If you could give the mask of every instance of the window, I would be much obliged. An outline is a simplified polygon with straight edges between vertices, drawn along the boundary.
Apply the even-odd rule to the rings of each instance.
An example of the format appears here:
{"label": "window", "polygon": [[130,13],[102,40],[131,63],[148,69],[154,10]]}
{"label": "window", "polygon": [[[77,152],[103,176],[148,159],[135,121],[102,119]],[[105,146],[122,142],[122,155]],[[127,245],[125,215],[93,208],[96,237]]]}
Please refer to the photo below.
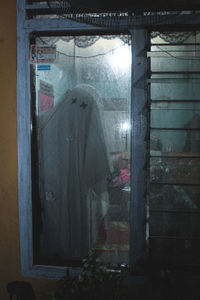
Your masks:
{"label": "window", "polygon": [[[132,83],[134,77],[136,82],[140,76],[146,72],[146,59],[142,56],[138,71],[132,69],[133,49],[131,44],[132,36],[129,32],[100,32],[90,35],[85,29],[81,35],[77,27],[76,34],[70,31],[66,33],[46,30],[45,32],[25,30],[23,42],[18,46],[26,50],[26,55],[19,51],[18,68],[18,105],[19,117],[18,122],[19,144],[19,195],[20,203],[22,271],[24,275],[56,278],[65,275],[65,267],[71,267],[71,273],[79,272],[82,260],[91,248],[95,248],[101,261],[111,263],[114,268],[118,264],[134,262],[146,252],[146,222],[145,196],[143,192],[145,185],[138,185],[137,181],[144,178],[145,145],[142,141],[146,133],[146,118],[141,119],[136,110],[142,109],[146,100],[145,91],[140,90],[140,104],[133,104]],[[142,29],[134,36],[140,35],[139,52],[144,51],[146,35]],[[133,170],[134,154],[141,165]],[[133,131],[132,114],[135,114],[135,121],[134,137],[131,137]],[[134,202],[132,194],[134,185],[135,198],[141,199]],[[141,142],[133,145],[133,139]],[[133,113],[133,106],[137,107]],[[142,80],[146,82],[144,75]]]}
{"label": "window", "polygon": [[116,265],[120,263],[129,263],[130,227],[129,214],[130,208],[130,165],[131,161],[130,146],[131,52],[130,35],[89,36],[37,36],[31,46],[31,85],[33,109],[32,158],[33,180],[33,201],[37,203],[34,213],[34,236],[35,262],[44,265],[79,266],[83,258],[87,256],[90,249],[94,248],[101,260]]}
{"label": "window", "polygon": [[152,257],[157,260],[177,265],[199,265],[200,235],[199,225],[200,217],[199,211],[200,205],[199,201],[200,167],[200,109],[199,88],[200,76],[199,78],[200,64],[199,49],[200,31],[186,33],[184,39],[181,43],[165,41],[161,37],[156,37],[151,40],[151,51],[149,52],[151,73],[150,93],[151,119],[150,125],[151,129],[150,157],[150,252]]}
{"label": "window", "polygon": [[[199,238],[199,129],[199,31],[195,31],[199,25],[199,15],[189,12],[178,15],[153,14],[140,16],[124,14],[113,28],[80,23],[56,16],[50,11],[46,1],[18,1],[18,146],[20,235],[22,272],[24,276],[38,276],[48,278],[59,278],[66,274],[66,267],[70,267],[70,274],[80,272],[81,262],[91,248],[95,248],[100,259],[115,266],[122,263],[136,264],[141,258],[148,257],[156,261],[177,264],[193,265],[192,258],[198,266]],[[176,24],[180,32],[169,32]]]}

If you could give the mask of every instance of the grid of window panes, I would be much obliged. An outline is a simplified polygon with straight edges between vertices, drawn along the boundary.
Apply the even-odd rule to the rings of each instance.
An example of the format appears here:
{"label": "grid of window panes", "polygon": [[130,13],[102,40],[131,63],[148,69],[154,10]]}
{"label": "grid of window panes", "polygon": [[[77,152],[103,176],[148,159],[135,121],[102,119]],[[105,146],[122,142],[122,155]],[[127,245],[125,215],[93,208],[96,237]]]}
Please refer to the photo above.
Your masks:
{"label": "grid of window panes", "polygon": [[192,32],[185,41],[179,42],[173,41],[173,43],[159,37],[152,38],[151,43],[151,48],[148,54],[150,61],[150,156],[150,254],[153,259],[169,262],[176,264],[195,265],[200,264],[200,259],[199,255],[200,247],[200,132],[200,32]]}

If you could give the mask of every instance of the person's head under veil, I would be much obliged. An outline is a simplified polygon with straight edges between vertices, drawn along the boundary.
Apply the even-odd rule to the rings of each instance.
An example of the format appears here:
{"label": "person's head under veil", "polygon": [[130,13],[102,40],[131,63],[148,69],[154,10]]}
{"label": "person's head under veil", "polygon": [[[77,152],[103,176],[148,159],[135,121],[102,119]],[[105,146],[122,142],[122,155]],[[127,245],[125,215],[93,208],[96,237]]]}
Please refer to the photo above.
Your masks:
{"label": "person's head under veil", "polygon": [[[98,231],[96,227],[100,223],[101,215],[100,205],[94,204],[97,199],[102,200],[98,196],[106,192],[106,178],[109,174],[108,153],[107,153],[104,133],[101,116],[99,111],[100,107],[96,98],[98,94],[92,87],[81,85],[67,92],[62,101],[49,112],[43,113],[42,120],[39,124],[38,133],[38,142],[39,148],[38,152],[39,168],[39,191],[43,214],[43,229],[40,236],[40,251],[41,257],[51,260],[56,257],[62,261],[73,260],[79,260],[86,256],[90,248],[98,237],[96,235]],[[92,190],[95,195],[93,203],[88,198]],[[94,224],[93,223],[97,216],[98,221]]]}
{"label": "person's head under veil", "polygon": [[113,164],[111,160],[110,153],[111,152],[110,147],[110,143],[107,130],[105,123],[106,125],[104,110],[104,106],[102,98],[96,88],[88,84],[79,84],[77,87],[82,90],[87,92],[93,97],[93,101],[95,101],[95,106],[96,104],[98,108],[101,125],[103,131],[102,132],[106,150],[107,158],[109,165],[110,172],[114,171],[113,170]]}

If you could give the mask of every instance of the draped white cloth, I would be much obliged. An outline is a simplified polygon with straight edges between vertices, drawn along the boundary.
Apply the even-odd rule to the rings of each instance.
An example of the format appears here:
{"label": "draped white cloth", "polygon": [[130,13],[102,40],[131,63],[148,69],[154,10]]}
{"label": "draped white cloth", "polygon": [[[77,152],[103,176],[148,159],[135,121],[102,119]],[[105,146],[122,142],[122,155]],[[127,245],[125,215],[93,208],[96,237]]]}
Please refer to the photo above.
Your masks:
{"label": "draped white cloth", "polygon": [[40,233],[40,256],[53,261],[55,257],[61,261],[70,260],[79,260],[86,256],[89,250],[95,243],[98,237],[98,228],[101,221],[107,210],[107,193],[106,178],[109,173],[109,166],[104,133],[100,111],[101,107],[97,103],[98,97],[93,88],[84,85],[75,87],[72,91],[68,91],[60,103],[52,109],[45,112],[38,116],[38,150],[39,172],[39,193],[42,210],[42,229]]}

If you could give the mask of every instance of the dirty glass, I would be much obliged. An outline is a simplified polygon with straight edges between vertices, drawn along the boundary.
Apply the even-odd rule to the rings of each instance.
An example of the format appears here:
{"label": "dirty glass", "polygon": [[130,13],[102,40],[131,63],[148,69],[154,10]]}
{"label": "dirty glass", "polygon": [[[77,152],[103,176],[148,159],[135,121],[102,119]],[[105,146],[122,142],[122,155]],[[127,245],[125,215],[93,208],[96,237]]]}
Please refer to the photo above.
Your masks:
{"label": "dirty glass", "polygon": [[98,256],[102,261],[116,265],[122,263],[129,263],[129,233],[130,171],[130,92],[131,58],[130,37],[126,35],[109,35],[105,36],[38,36],[30,42],[31,88],[32,102],[32,174],[35,179],[33,183],[33,221],[34,255],[35,263],[51,265],[78,266],[91,248],[95,249]]}
{"label": "dirty glass", "polygon": [[[166,33],[162,35],[158,35],[151,40],[151,50],[148,54],[150,61],[150,65],[151,75],[149,79],[150,91],[150,199],[149,203],[150,215],[149,237],[151,258],[165,262],[184,265],[200,265],[199,255],[200,247],[200,178],[200,75],[200,32],[190,32],[182,42],[174,40],[170,43]],[[181,32],[176,35],[181,35]]]}

